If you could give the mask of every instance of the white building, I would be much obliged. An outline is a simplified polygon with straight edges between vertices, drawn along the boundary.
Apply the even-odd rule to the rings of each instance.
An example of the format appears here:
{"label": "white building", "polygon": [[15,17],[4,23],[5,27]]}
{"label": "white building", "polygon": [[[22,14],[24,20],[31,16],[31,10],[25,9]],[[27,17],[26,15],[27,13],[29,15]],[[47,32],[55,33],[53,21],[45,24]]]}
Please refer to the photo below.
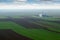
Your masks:
{"label": "white building", "polygon": [[39,17],[42,17],[42,14],[39,14]]}

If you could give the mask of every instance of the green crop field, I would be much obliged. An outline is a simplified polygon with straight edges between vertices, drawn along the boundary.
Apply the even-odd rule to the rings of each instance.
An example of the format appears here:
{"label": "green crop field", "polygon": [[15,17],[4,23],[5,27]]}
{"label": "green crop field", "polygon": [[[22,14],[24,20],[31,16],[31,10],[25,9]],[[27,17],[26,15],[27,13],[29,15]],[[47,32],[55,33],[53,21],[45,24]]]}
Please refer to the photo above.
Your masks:
{"label": "green crop field", "polygon": [[[60,40],[60,33],[55,33],[55,32],[48,31],[43,29],[29,29],[29,28],[26,28],[18,24],[11,21],[7,21],[6,23],[5,21],[0,21],[0,29],[11,29],[17,33],[28,37],[34,39],[34,40]],[[49,29],[51,29],[51,30],[56,30],[60,32],[60,25],[56,23],[53,23],[53,22],[40,21],[39,23],[38,22],[34,22],[34,23],[38,23],[38,25],[43,25],[43,26],[46,26],[47,25]],[[55,25],[59,27],[59,29],[57,29],[56,28],[54,29],[54,27],[49,27],[50,24],[51,26],[55,26]],[[47,23],[45,24],[45,23]],[[40,23],[41,22],[41,23]],[[48,24],[48,25],[47,24]]]}
{"label": "green crop field", "polygon": [[2,18],[3,19],[8,17],[6,16],[0,16],[0,20]]}

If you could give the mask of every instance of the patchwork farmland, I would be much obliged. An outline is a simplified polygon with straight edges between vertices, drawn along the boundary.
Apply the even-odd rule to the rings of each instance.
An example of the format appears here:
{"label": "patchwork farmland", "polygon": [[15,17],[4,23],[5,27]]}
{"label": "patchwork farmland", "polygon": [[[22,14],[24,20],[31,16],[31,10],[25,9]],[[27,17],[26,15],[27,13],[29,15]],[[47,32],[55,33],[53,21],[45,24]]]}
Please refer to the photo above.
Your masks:
{"label": "patchwork farmland", "polygon": [[[14,18],[16,17],[7,16],[6,18],[0,18],[0,39],[3,40],[60,40],[60,22],[59,24],[60,21],[59,22],[57,21],[60,20],[59,17],[58,20],[53,20],[51,19],[53,18],[49,18],[52,20],[47,20],[49,19],[47,18],[48,19],[43,18],[33,17],[18,17]],[[56,17],[56,19],[57,19],[57,18]]]}

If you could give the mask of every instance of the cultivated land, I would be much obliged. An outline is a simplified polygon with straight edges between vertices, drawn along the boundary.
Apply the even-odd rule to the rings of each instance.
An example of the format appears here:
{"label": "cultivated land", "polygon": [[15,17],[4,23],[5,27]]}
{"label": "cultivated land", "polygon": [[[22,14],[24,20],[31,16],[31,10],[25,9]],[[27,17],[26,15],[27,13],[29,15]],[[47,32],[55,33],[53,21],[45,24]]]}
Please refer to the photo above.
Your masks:
{"label": "cultivated land", "polygon": [[[57,20],[60,20],[60,18],[56,19],[58,18],[53,18],[55,19],[51,18],[49,19],[51,20],[47,20],[50,18],[44,18],[32,17],[19,17],[21,16],[17,17],[15,16],[14,18],[13,16],[11,17],[9,16],[5,18],[0,18],[0,36],[1,34],[0,39],[4,40],[7,39],[5,40],[10,40],[8,39],[13,40],[60,40],[60,22],[59,24],[60,21]],[[2,38],[3,38],[4,39],[2,39]]]}

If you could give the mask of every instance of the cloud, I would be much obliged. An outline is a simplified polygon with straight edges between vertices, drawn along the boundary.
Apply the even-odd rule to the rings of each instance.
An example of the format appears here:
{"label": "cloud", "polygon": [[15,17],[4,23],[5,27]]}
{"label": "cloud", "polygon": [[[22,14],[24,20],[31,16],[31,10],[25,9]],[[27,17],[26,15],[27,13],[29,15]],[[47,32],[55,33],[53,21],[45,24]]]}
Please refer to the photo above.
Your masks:
{"label": "cloud", "polygon": [[16,0],[14,1],[21,2],[26,2],[28,0]]}
{"label": "cloud", "polygon": [[16,5],[13,4],[11,5],[2,4],[4,5],[0,4],[0,9],[60,9],[60,5],[52,5],[54,4],[49,5],[43,4],[44,5],[40,4],[41,5],[37,4],[39,5],[36,4],[30,5],[31,4],[19,5],[14,4]]}
{"label": "cloud", "polygon": [[12,3],[19,4],[26,4],[27,0],[14,0],[14,2]]}

